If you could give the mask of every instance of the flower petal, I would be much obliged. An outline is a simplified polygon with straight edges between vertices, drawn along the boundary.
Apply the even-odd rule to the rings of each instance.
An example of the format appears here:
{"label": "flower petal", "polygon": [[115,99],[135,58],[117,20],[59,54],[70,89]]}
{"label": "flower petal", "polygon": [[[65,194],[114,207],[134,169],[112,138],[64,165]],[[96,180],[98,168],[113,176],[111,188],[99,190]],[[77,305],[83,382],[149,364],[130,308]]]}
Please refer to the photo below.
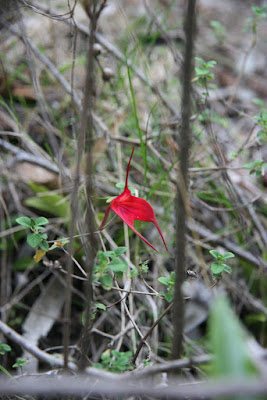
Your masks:
{"label": "flower petal", "polygon": [[139,233],[138,233],[134,227],[134,220],[138,220],[143,221],[150,222],[154,223],[158,230],[165,246],[165,247],[168,252],[168,249],[156,219],[154,212],[151,206],[148,202],[143,199],[132,196],[129,196],[121,202],[119,198],[112,200],[111,207],[114,212],[121,217],[122,220],[143,240],[151,247],[155,250],[155,248]]}

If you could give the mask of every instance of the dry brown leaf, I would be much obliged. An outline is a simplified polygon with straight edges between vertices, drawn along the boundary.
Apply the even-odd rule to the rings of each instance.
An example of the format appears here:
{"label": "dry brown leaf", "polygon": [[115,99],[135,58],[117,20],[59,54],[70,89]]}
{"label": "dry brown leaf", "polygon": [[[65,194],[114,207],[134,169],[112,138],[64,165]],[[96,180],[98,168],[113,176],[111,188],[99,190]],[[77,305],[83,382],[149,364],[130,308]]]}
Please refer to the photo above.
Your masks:
{"label": "dry brown leaf", "polygon": [[36,252],[35,256],[33,257],[36,262],[38,262],[45,256],[46,252],[46,251],[42,249],[38,249]]}

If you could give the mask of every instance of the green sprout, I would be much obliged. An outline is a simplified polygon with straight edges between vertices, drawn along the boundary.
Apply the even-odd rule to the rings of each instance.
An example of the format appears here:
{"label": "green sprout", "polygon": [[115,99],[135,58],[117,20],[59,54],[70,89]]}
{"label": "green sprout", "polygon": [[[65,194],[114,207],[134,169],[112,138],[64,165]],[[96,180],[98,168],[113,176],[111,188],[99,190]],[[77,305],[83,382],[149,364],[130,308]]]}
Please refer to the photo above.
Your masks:
{"label": "green sprout", "polygon": [[213,274],[213,277],[217,279],[221,279],[222,275],[223,272],[227,272],[229,274],[233,273],[232,272],[232,268],[227,264],[226,265],[226,260],[230,258],[234,258],[235,256],[233,253],[229,252],[222,254],[219,251],[215,250],[210,250],[209,253],[217,260],[214,262],[212,262],[211,266],[211,270]]}
{"label": "green sprout", "polygon": [[195,69],[196,76],[194,79],[200,87],[207,87],[209,81],[214,79],[215,78],[213,72],[210,71],[215,67],[216,63],[217,62],[212,60],[205,62],[202,58],[196,57],[195,56],[195,60],[200,64],[197,68],[196,66]]}
{"label": "green sprout", "polygon": [[171,272],[170,276],[168,277],[162,277],[158,278],[158,281],[167,287],[167,292],[160,292],[159,295],[161,295],[165,297],[166,301],[170,302],[173,300],[174,296],[174,292],[175,276],[175,272]]}

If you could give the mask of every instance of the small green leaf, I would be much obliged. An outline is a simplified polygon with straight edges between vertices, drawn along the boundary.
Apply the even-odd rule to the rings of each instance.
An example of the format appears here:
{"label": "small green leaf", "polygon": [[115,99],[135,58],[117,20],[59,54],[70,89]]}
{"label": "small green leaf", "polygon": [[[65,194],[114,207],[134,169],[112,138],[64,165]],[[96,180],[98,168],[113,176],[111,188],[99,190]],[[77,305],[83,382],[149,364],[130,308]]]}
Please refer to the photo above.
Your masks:
{"label": "small green leaf", "polygon": [[102,303],[95,303],[95,307],[98,309],[104,310],[105,311],[106,310],[106,306]]}
{"label": "small green leaf", "polygon": [[16,219],[16,221],[18,224],[28,228],[31,228],[31,219],[27,217],[20,217]]}
{"label": "small green leaf", "polygon": [[195,60],[199,62],[200,64],[204,64],[205,63],[203,59],[199,57],[195,57]]}
{"label": "small green leaf", "polygon": [[100,281],[103,286],[107,289],[110,289],[113,285],[113,281],[112,277],[108,274],[104,274],[100,277]]}
{"label": "small green leaf", "polygon": [[4,343],[3,344],[0,340],[0,355],[4,355],[6,353],[4,352],[8,352],[11,351],[11,347],[8,345]]}
{"label": "small green leaf", "polygon": [[169,278],[164,277],[160,277],[159,279],[158,277],[158,281],[164,285],[167,286],[169,286]]}
{"label": "small green leaf", "polygon": [[220,265],[224,268],[222,269],[229,274],[233,273],[232,272],[232,271],[231,267],[226,264],[222,264]]}
{"label": "small green leaf", "polygon": [[42,250],[47,251],[49,250],[49,244],[44,240],[42,240],[39,245]]}
{"label": "small green leaf", "polygon": [[120,246],[122,247],[117,247],[114,252],[115,255],[118,256],[126,252],[127,248],[127,247]]}
{"label": "small green leaf", "polygon": [[165,293],[164,296],[166,300],[166,301],[170,303],[172,300],[173,302],[174,296],[174,294],[169,293]]}
{"label": "small green leaf", "polygon": [[138,276],[138,271],[136,269],[132,269],[134,270],[131,270],[130,275],[130,277],[133,277]]}
{"label": "small green leaf", "polygon": [[28,363],[28,360],[24,360],[20,358],[18,358],[16,363],[12,365],[12,368],[22,367],[24,364]]}
{"label": "small green leaf", "polygon": [[224,270],[223,264],[220,264],[216,262],[213,262],[211,265],[211,270],[214,274],[218,275],[216,274],[221,274]]}
{"label": "small green leaf", "polygon": [[103,256],[107,258],[109,257],[110,258],[114,257],[115,253],[114,255],[114,251],[105,251],[104,253],[103,251]]}
{"label": "small green leaf", "polygon": [[35,220],[35,225],[45,225],[49,223],[48,219],[44,217],[40,217]]}
{"label": "small green leaf", "polygon": [[230,258],[234,258],[235,256],[233,253],[229,252],[228,252],[224,254],[223,257],[225,259]]}
{"label": "small green leaf", "polygon": [[111,262],[108,264],[108,268],[114,272],[127,272],[128,268],[128,266],[126,262],[122,260],[117,257],[115,258],[113,258]]}
{"label": "small green leaf", "polygon": [[210,250],[209,252],[213,257],[217,259],[221,256],[220,252],[219,252],[216,250]]}
{"label": "small green leaf", "polygon": [[40,235],[38,234],[33,233],[28,235],[27,236],[27,242],[30,246],[34,248],[35,247],[37,247],[40,243],[42,239]]}

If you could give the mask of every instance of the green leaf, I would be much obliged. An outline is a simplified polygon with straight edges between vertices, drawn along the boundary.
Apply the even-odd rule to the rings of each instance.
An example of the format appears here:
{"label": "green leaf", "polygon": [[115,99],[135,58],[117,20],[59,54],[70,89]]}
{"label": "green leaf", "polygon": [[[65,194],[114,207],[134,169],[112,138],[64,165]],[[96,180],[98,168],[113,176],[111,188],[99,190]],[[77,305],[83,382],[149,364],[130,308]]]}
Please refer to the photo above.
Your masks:
{"label": "green leaf", "polygon": [[195,57],[195,60],[199,62],[200,64],[204,64],[205,63],[203,59],[199,57]]}
{"label": "green leaf", "polygon": [[35,220],[35,225],[45,225],[49,223],[48,219],[44,217],[40,217]]}
{"label": "green leaf", "polygon": [[226,252],[228,253],[223,254],[223,258],[225,259],[229,258],[233,258],[236,256],[232,253],[230,252]]}
{"label": "green leaf", "polygon": [[113,285],[113,281],[112,277],[108,274],[104,274],[100,277],[100,281],[103,286],[107,289],[110,289]]}
{"label": "green leaf", "polygon": [[8,352],[11,351],[11,347],[8,345],[4,343],[3,344],[0,340],[0,355],[4,355],[6,353],[4,352]]}
{"label": "green leaf", "polygon": [[108,264],[108,268],[114,272],[127,272],[128,268],[128,267],[127,263],[123,260],[119,259],[121,258],[115,257],[117,258],[113,258],[111,262]]}
{"label": "green leaf", "polygon": [[33,197],[25,199],[25,205],[47,213],[54,216],[64,218],[68,220],[71,214],[69,202],[68,203],[67,198],[60,195],[56,193],[50,192],[45,186],[33,184],[30,184],[30,186],[35,192],[40,195]]}
{"label": "green leaf", "polygon": [[[108,256],[107,253],[110,253],[108,252],[98,251],[97,253],[97,257],[98,263],[99,265],[104,266],[106,265],[108,261],[107,260],[108,257],[112,257],[110,256],[112,255]],[[110,252],[111,253],[113,254],[113,252]]]}
{"label": "green leaf", "polygon": [[209,252],[212,256],[218,260],[220,258],[221,254],[221,253],[216,250],[210,250]]}
{"label": "green leaf", "polygon": [[211,265],[211,271],[215,274],[217,275],[222,273],[224,270],[223,264],[220,264],[216,262],[213,262]]}
{"label": "green leaf", "polygon": [[159,279],[158,277],[158,281],[164,285],[167,286],[169,286],[169,278],[164,277],[160,277]]}
{"label": "green leaf", "polygon": [[107,257],[111,258],[114,257],[115,253],[114,255],[114,251],[105,251],[104,253],[103,251],[103,255],[105,258],[109,258]]}
{"label": "green leaf", "polygon": [[18,224],[28,228],[31,228],[32,227],[31,223],[31,219],[27,217],[20,217],[16,219],[16,221]]}
{"label": "green leaf", "polygon": [[38,234],[33,233],[28,235],[27,236],[27,242],[30,246],[34,248],[38,246],[40,243],[42,239],[40,235]]}
{"label": "green leaf", "polygon": [[232,272],[232,271],[231,267],[226,264],[224,264],[224,263],[220,265],[223,267],[224,271],[228,273],[229,274],[233,273]]}
{"label": "green leaf", "polygon": [[164,296],[166,300],[166,301],[170,303],[172,300],[173,302],[174,296],[174,294],[170,293],[165,293]]}
{"label": "green leaf", "polygon": [[49,250],[49,244],[44,240],[42,240],[39,245],[39,246],[42,250],[47,251]]}
{"label": "green leaf", "polygon": [[105,311],[106,310],[106,306],[102,303],[95,303],[95,307],[98,309],[104,310]]}
{"label": "green leaf", "polygon": [[127,251],[127,247],[121,246],[122,247],[117,247],[114,252],[115,255],[118,256],[126,252]]}
{"label": "green leaf", "polygon": [[232,310],[226,298],[220,295],[216,300],[212,306],[209,322],[209,332],[211,349],[214,356],[211,370],[214,376],[219,377],[232,379],[239,378],[243,378],[249,375],[255,375],[255,370],[249,358],[248,348],[246,340],[246,335],[242,326],[241,326],[237,317]]}
{"label": "green leaf", "polygon": [[138,271],[136,269],[132,269],[134,270],[131,270],[130,275],[130,277],[133,277],[138,276]]}
{"label": "green leaf", "polygon": [[12,365],[12,368],[22,367],[24,364],[28,363],[28,360],[24,360],[20,358],[18,358],[16,363]]}

